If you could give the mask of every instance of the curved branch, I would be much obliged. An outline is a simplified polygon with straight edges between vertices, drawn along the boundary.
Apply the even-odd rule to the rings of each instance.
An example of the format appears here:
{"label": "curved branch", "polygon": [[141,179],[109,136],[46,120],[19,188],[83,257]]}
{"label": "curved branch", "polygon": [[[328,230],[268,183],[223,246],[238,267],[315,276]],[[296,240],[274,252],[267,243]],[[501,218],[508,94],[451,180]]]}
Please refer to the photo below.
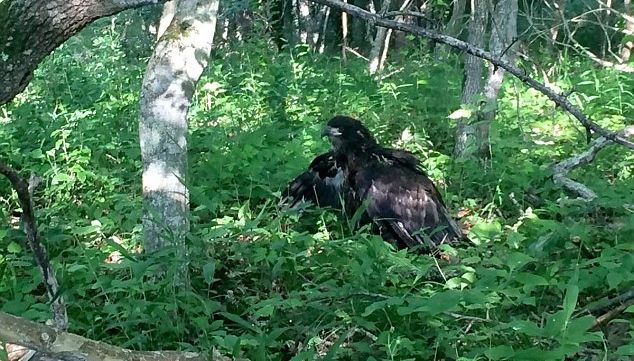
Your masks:
{"label": "curved branch", "polygon": [[166,0],[5,0],[0,2],[0,68],[2,72],[0,79],[0,105],[7,103],[24,90],[31,80],[34,71],[45,57],[68,39],[86,26],[99,18],[112,15],[125,10],[151,4],[161,3]]}
{"label": "curved branch", "polygon": [[14,169],[0,160],[0,173],[7,177],[17,193],[20,205],[22,209],[22,220],[26,236],[26,242],[31,250],[37,265],[42,275],[43,281],[50,301],[56,328],[60,330],[66,330],[68,326],[68,321],[64,299],[59,293],[59,286],[53,269],[50,264],[46,250],[40,240],[34,213],[31,194],[35,185],[25,179]]}
{"label": "curved branch", "polygon": [[[44,325],[5,313],[0,312],[0,339],[8,346],[9,360],[27,360],[32,359],[54,361],[82,361],[86,360],[97,361],[188,361],[199,361],[208,360],[205,356],[191,352],[165,351],[134,351],[121,348],[104,343],[88,339],[78,335],[59,331]],[[214,354],[211,360],[226,360]]]}
{"label": "curved branch", "polygon": [[458,39],[445,35],[420,27],[388,19],[376,14],[373,14],[356,6],[348,4],[338,0],[310,0],[310,1],[330,6],[346,12],[354,16],[370,21],[379,26],[414,34],[419,36],[428,38],[460,50],[477,57],[483,58],[491,63],[495,66],[504,69],[509,73],[519,79],[530,87],[535,89],[548,97],[549,99],[575,117],[585,128],[595,132],[608,139],[634,150],[634,143],[615,133],[603,128],[585,115],[564,96],[552,89],[527,75],[525,71],[514,65],[500,59],[489,52]]}
{"label": "curved branch", "polygon": [[[554,183],[562,186],[568,190],[579,195],[584,201],[590,201],[597,198],[597,194],[589,188],[583,184],[575,181],[569,178],[568,173],[573,169],[581,165],[586,164],[591,162],[599,151],[613,142],[604,137],[599,137],[591,142],[589,148],[585,151],[572,157],[558,163],[553,166],[553,179]],[[634,136],[634,126],[628,126],[618,133],[619,137],[629,138]]]}

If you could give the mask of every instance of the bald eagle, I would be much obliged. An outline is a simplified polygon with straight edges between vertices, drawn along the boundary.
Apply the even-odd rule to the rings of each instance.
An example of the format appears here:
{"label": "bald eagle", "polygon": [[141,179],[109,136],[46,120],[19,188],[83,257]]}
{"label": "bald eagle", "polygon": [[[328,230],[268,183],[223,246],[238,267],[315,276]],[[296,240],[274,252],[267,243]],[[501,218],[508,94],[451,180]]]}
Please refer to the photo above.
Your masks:
{"label": "bald eagle", "polygon": [[329,120],[321,135],[328,137],[332,146],[332,150],[315,158],[307,171],[290,182],[284,194],[283,200],[294,207],[303,200],[311,201],[319,206],[341,208],[342,203],[347,214],[354,214],[358,209],[363,211],[360,221],[361,225],[372,224],[385,240],[394,244],[399,248],[415,248],[421,251],[429,251],[441,244],[462,238],[462,232],[450,215],[438,190],[422,168],[418,159],[410,152],[382,147],[375,140],[367,128],[358,120],[344,116],[337,116]]}

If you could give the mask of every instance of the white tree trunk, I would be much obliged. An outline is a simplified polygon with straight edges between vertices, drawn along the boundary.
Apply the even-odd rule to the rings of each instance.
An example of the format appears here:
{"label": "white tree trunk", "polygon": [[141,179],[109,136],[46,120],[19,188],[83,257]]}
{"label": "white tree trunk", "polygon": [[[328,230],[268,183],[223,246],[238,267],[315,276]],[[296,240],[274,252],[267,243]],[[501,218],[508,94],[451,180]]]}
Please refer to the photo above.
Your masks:
{"label": "white tree trunk", "polygon": [[175,14],[176,8],[176,0],[169,0],[164,3],[161,17],[159,23],[156,40],[158,41],[163,35],[167,29],[167,28],[171,23]]}
{"label": "white tree trunk", "polygon": [[[390,42],[393,31],[393,29],[388,29],[385,38],[383,48],[378,65],[378,68],[374,71],[382,71],[384,67],[387,57],[389,49]],[[400,12],[407,10],[411,4],[413,0],[405,0],[399,10]],[[394,20],[401,21],[405,21],[405,16],[397,16]]]}
{"label": "white tree trunk", "polygon": [[170,244],[184,246],[184,238],[189,229],[188,218],[188,191],[185,183],[187,164],[187,114],[198,80],[208,61],[215,29],[219,0],[178,0],[173,20],[157,43],[155,50],[149,61],[142,85],[140,104],[140,142],[143,165],[143,187],[144,209],[143,222],[146,252],[158,250]]}
{"label": "white tree trunk", "polygon": [[[344,63],[347,61],[346,49],[348,45],[348,15],[346,12],[342,12],[341,15],[342,38],[342,47],[341,51],[342,59]],[[348,2],[348,0],[343,0],[344,4]]]}
{"label": "white tree trunk", "polygon": [[[491,33],[489,43],[489,51],[497,56],[508,62],[513,63],[516,57],[514,49],[510,48],[517,34],[517,23],[518,5],[517,0],[499,0],[495,7],[491,21]],[[483,120],[478,123],[476,134],[476,140],[481,158],[490,158],[491,152],[489,138],[489,131],[491,122],[495,120],[498,96],[504,77],[505,71],[501,68],[489,65],[488,72],[488,77],[484,86],[484,94],[486,102],[485,111],[483,115]]]}
{"label": "white tree trunk", "polygon": [[[475,106],[475,102],[482,89],[483,60],[477,57],[471,55],[465,54],[465,63],[464,67],[465,75],[465,80],[463,86],[461,101],[464,104]],[[485,33],[489,8],[489,0],[471,0],[471,11],[469,27],[468,43],[472,44],[478,48],[482,48],[485,41]],[[471,138],[473,138],[474,131],[468,119],[460,119],[458,123],[456,131],[456,141],[454,153],[457,158],[464,157],[466,153]]]}
{"label": "white tree trunk", "polygon": [[553,48],[555,46],[559,33],[560,28],[566,20],[565,17],[565,9],[567,4],[567,0],[557,0],[552,4],[555,8],[555,13],[552,26],[550,30],[550,44]]}
{"label": "white tree trunk", "polygon": [[[370,53],[369,58],[369,70],[370,74],[374,74],[377,72],[379,65],[381,53],[385,40],[387,33],[387,29],[383,27],[377,27],[376,33]],[[390,6],[391,0],[384,0],[380,13],[383,14],[388,11]]]}

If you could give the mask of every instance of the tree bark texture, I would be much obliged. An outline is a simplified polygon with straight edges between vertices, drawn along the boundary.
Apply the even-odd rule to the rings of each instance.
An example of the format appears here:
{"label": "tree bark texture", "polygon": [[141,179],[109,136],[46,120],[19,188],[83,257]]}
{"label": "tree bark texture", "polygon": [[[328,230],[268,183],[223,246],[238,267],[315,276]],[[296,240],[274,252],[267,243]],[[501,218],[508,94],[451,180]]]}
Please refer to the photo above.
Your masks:
{"label": "tree bark texture", "polygon": [[9,102],[18,94],[24,90],[32,78],[34,71],[42,60],[56,48],[93,21],[99,18],[115,14],[124,10],[145,5],[159,3],[163,0],[5,0],[0,2],[0,68],[2,72],[0,79],[0,105]]}
{"label": "tree bark texture", "polygon": [[[129,350],[92,340],[73,334],[59,331],[44,325],[5,313],[0,312],[0,343],[5,345],[10,361],[37,360],[56,361],[60,360],[69,361],[149,361],[201,361],[209,359],[202,355],[191,352],[159,351],[146,352]],[[213,357],[213,360],[219,360],[223,358]]]}
{"label": "tree bark texture", "polygon": [[188,193],[185,182],[187,165],[187,114],[197,82],[202,72],[207,65],[215,30],[219,0],[179,0],[173,21],[157,44],[153,55],[150,60],[143,80],[140,103],[140,141],[143,166],[144,230],[146,251],[158,250],[169,244],[182,245],[188,229]]}
{"label": "tree bark texture", "polygon": [[[489,43],[489,51],[493,54],[510,63],[514,63],[516,58],[515,54],[515,50],[511,48],[517,33],[517,23],[518,5],[517,0],[498,0],[493,13]],[[483,114],[483,119],[478,124],[476,130],[476,139],[480,156],[485,159],[490,158],[491,152],[489,138],[489,131],[491,123],[495,118],[499,92],[504,78],[505,69],[493,66],[488,66],[488,77],[484,86],[484,95],[486,102],[485,110]]]}
{"label": "tree bark texture", "polygon": [[[378,27],[376,33],[370,53],[369,58],[369,70],[370,74],[375,74],[377,71],[379,66],[381,51],[384,45],[385,39],[387,35],[387,28],[383,27]],[[383,0],[383,3],[380,12],[381,15],[386,13],[390,9],[391,0]]]}
{"label": "tree bark texture", "polygon": [[[452,13],[450,18],[447,24],[444,28],[443,33],[449,36],[455,37],[459,37],[463,30],[465,22],[464,20],[465,16],[466,0],[454,0],[452,3]],[[449,47],[442,45],[436,47],[434,57],[437,59],[442,59],[446,57],[448,53]]]}
{"label": "tree bark texture", "polygon": [[162,12],[157,32],[156,40],[158,41],[164,34],[168,27],[171,23],[174,17],[176,10],[177,0],[169,0],[164,3]]}
{"label": "tree bark texture", "polygon": [[629,62],[631,55],[632,51],[634,51],[634,5],[632,5],[631,0],[624,0],[624,13],[628,16],[624,19],[625,23],[624,31],[625,35],[625,39],[622,44],[620,56],[621,63],[625,63]]}
{"label": "tree bark texture", "polygon": [[65,331],[68,327],[68,318],[64,298],[60,293],[60,288],[53,268],[50,263],[47,251],[40,238],[37,225],[32,198],[32,194],[35,187],[35,177],[31,176],[31,181],[27,181],[14,169],[0,160],[0,173],[7,177],[17,193],[22,213],[21,218],[26,236],[26,242],[31,250],[40,271],[42,278],[51,306],[55,327],[59,330]]}
{"label": "tree bark texture", "polygon": [[[391,38],[393,34],[393,29],[387,29],[387,34],[386,32],[383,48],[378,65],[377,71],[381,72],[384,68],[385,63],[387,58],[390,45]],[[413,0],[405,0],[402,4],[399,9],[400,12],[404,12],[412,4]],[[407,23],[412,23],[412,18],[400,15],[395,17],[396,21]],[[401,32],[402,36],[403,35],[407,34]]]}
{"label": "tree bark texture", "polygon": [[556,44],[559,33],[560,28],[564,23],[566,21],[565,16],[565,11],[567,3],[567,0],[557,0],[553,2],[554,9],[553,22],[551,26],[550,33],[550,46],[554,48]]}
{"label": "tree bark texture", "polygon": [[319,21],[319,32],[317,40],[315,45],[315,49],[320,53],[323,53],[325,46],[325,40],[327,28],[328,23],[331,9],[327,6],[323,6],[320,12]]}
{"label": "tree bark texture", "polygon": [[[461,99],[461,103],[474,106],[478,96],[482,90],[482,77],[484,61],[478,57],[469,54],[465,54],[465,58],[464,71],[465,75]],[[489,7],[489,0],[471,0],[471,13],[469,23],[469,28],[468,43],[481,49],[485,43],[485,38]],[[456,133],[455,156],[459,158],[465,156],[470,139],[474,132],[473,127],[468,124],[469,119],[462,119],[458,121]]]}

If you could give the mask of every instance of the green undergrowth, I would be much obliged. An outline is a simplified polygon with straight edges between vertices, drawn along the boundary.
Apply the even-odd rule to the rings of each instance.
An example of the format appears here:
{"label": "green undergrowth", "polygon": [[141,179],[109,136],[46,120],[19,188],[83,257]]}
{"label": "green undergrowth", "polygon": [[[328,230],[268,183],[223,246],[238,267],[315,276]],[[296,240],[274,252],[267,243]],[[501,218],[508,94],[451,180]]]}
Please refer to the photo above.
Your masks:
{"label": "green undergrowth", "polygon": [[[138,95],[146,58],[131,58],[116,32],[102,21],[68,42],[41,65],[29,87],[12,104],[0,109],[0,154],[25,173],[34,172],[44,180],[35,195],[38,223],[67,301],[72,333],[135,349],[219,350],[225,354],[256,360],[310,360],[314,358],[356,360],[542,360],[582,359],[625,360],[632,356],[632,307],[603,330],[590,330],[594,319],[584,309],[633,287],[634,281],[634,154],[621,147],[607,147],[594,162],[573,172],[573,178],[591,187],[600,197],[591,203],[578,202],[552,183],[550,165],[586,148],[585,134],[575,121],[515,79],[505,82],[497,120],[492,129],[493,157],[486,165],[472,157],[458,163],[451,158],[455,123],[448,116],[460,107],[461,68],[458,62],[435,63],[427,54],[412,54],[408,61],[384,72],[391,75],[379,82],[367,75],[365,62],[350,57],[345,65],[336,57],[312,54],[300,46],[279,53],[263,42],[253,41],[216,51],[201,81],[191,113],[188,178],[192,207],[187,257],[176,256],[168,249],[150,259],[140,254],[141,166],[137,135]],[[321,125],[335,113],[363,118],[382,144],[415,151],[439,186],[455,215],[459,211],[474,243],[444,250],[459,260],[453,263],[395,250],[365,229],[356,231],[334,211],[309,209],[302,214],[277,208],[280,190],[328,145],[318,136]],[[17,199],[4,178],[0,181],[0,310],[44,322],[50,315],[45,293],[17,222]],[[563,90],[576,86],[571,99],[602,125],[615,130],[634,120],[634,79],[569,59],[570,66],[560,65],[549,82]],[[171,280],[183,261],[188,265],[191,287],[176,287]]]}

